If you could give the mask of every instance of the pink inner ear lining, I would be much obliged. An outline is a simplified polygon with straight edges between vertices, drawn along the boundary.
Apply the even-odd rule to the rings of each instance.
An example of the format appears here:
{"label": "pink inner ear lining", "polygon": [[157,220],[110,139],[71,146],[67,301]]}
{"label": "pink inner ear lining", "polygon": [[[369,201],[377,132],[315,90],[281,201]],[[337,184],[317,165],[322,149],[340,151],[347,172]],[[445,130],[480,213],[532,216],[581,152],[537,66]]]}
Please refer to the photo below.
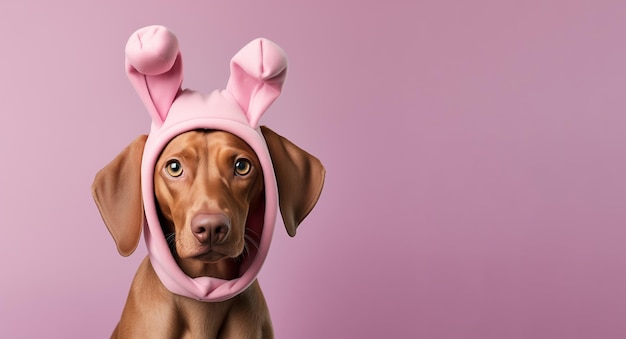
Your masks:
{"label": "pink inner ear lining", "polygon": [[282,72],[287,66],[287,59],[283,50],[277,45],[268,39],[262,38],[257,38],[250,42],[234,55],[231,61],[231,69],[233,64],[239,65],[243,71],[251,77],[261,81],[273,78]]}
{"label": "pink inner ear lining", "polygon": [[254,100],[250,104],[247,115],[251,126],[256,127],[258,124],[261,117],[272,103],[277,99],[281,92],[281,89],[276,87],[269,83],[266,82],[261,84],[255,88],[253,96]]}
{"label": "pink inner ear lining", "polygon": [[258,38],[249,43],[233,56],[231,60],[231,74],[226,88],[235,98],[245,113],[251,126],[256,127],[261,117],[280,94],[286,76],[287,60],[284,51],[271,41],[263,38]]}
{"label": "pink inner ear lining", "polygon": [[260,49],[262,62],[261,65],[261,78],[268,80],[274,78],[286,69],[288,64],[286,55],[280,47],[271,41],[263,38],[259,38]]}

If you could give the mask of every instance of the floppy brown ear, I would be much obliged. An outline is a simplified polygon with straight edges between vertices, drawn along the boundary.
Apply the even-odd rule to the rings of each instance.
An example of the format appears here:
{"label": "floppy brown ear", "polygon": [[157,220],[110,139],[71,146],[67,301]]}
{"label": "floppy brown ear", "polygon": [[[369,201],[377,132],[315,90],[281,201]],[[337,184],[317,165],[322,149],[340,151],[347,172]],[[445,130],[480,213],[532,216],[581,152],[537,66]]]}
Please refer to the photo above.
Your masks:
{"label": "floppy brown ear", "polygon": [[280,210],[289,236],[295,236],[297,227],[310,212],[318,201],[324,183],[325,169],[319,160],[265,126],[261,126],[261,130],[264,136],[269,149],[277,180]]}
{"label": "floppy brown ear", "polygon": [[144,214],[141,195],[140,172],[142,155],[147,136],[142,134],[128,146],[112,161],[96,174],[92,187],[92,194],[104,222],[115,242],[119,253],[123,256],[128,256],[133,253],[138,244],[142,228]]}

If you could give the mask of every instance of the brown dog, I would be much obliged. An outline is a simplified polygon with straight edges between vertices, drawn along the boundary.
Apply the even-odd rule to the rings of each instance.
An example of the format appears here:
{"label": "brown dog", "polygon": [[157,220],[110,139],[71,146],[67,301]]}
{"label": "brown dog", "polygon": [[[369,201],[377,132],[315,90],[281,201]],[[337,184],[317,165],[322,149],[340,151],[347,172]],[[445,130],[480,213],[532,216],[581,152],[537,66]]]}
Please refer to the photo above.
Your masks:
{"label": "brown dog", "polygon": [[[170,245],[173,256],[184,273],[191,277],[209,276],[227,280],[238,277],[240,259],[256,246],[257,235],[246,227],[246,219],[262,207],[263,184],[261,166],[253,150],[241,139],[227,132],[219,131],[196,130],[180,134],[167,144],[157,161],[154,173],[155,195],[162,227]],[[236,297],[220,302],[203,302],[172,293],[161,282],[147,256],[140,266],[133,281],[121,319],[111,337],[120,338],[273,338],[273,332],[268,309],[257,280]],[[141,136],[134,141],[111,162],[97,174],[92,187],[92,192],[104,221],[123,255],[131,254],[138,241],[143,221],[143,211],[141,207],[140,176],[141,156],[147,136]],[[295,235],[295,228],[310,211],[321,193],[325,170],[317,159],[262,125],[261,130],[268,146],[276,174],[280,201],[280,208],[290,235]]]}

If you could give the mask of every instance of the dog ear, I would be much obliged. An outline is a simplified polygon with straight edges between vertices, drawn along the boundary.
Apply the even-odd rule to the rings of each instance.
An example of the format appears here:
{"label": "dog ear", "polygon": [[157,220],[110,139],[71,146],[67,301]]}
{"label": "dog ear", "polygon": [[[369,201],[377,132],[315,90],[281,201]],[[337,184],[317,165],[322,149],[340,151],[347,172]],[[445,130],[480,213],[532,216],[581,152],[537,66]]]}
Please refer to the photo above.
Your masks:
{"label": "dog ear", "polygon": [[318,159],[295,145],[285,138],[277,134],[265,126],[261,126],[261,130],[267,143],[277,179],[280,209],[287,232],[291,237],[295,236],[297,227],[310,212],[318,201],[324,183],[325,169]]}
{"label": "dog ear", "polygon": [[276,99],[280,95],[287,71],[287,61],[284,51],[276,44],[266,39],[258,38],[249,43],[244,47],[231,59],[230,76],[226,88],[235,98],[247,116],[250,126],[256,128],[259,120],[267,109]]}
{"label": "dog ear", "polygon": [[156,25],[141,28],[132,34],[125,47],[126,61],[126,71],[130,81],[151,115],[153,123],[159,126],[163,123],[176,96],[181,89],[182,79],[182,59],[177,38],[174,34],[165,27]]}
{"label": "dog ear", "polygon": [[92,194],[104,222],[115,242],[119,253],[123,256],[128,256],[133,253],[138,244],[142,228],[144,215],[141,194],[140,172],[142,155],[147,136],[143,135],[136,139],[128,146],[111,162],[96,174],[92,187]]}

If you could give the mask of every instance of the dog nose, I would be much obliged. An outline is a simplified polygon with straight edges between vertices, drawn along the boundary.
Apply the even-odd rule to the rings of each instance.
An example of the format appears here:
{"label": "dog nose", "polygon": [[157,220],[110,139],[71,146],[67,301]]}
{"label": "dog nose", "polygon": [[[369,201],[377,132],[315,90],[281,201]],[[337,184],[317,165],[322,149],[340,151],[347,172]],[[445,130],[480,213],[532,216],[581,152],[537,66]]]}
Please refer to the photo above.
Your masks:
{"label": "dog nose", "polygon": [[207,243],[218,244],[224,242],[228,236],[230,231],[230,222],[229,218],[222,214],[218,213],[201,213],[193,217],[191,221],[191,229],[195,237],[202,243]]}

